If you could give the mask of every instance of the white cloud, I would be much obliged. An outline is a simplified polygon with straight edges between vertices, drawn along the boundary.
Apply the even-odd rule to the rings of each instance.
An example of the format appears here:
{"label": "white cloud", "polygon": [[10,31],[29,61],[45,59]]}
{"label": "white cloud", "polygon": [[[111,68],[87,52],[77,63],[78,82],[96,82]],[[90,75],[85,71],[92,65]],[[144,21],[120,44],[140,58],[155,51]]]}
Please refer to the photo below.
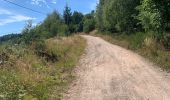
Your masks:
{"label": "white cloud", "polygon": [[50,7],[48,3],[55,4],[57,3],[57,0],[49,0],[51,1],[43,0],[31,0],[31,4],[34,5],[40,6],[44,6],[44,4],[47,8],[51,8]]}
{"label": "white cloud", "polygon": [[0,21],[0,26],[6,25],[7,24],[16,22],[20,22],[28,20],[32,20],[36,18],[34,18],[30,17],[19,14],[13,13],[8,10],[0,8],[0,15],[5,15],[6,18],[1,18]]}
{"label": "white cloud", "polygon": [[19,22],[25,21],[28,20],[32,20],[36,18],[33,18],[21,15],[14,15],[12,16],[12,15],[7,18],[5,19],[0,19],[0,26],[5,25],[10,23]]}
{"label": "white cloud", "polygon": [[46,0],[31,0],[31,4],[41,6],[44,4],[47,5],[47,4]]}
{"label": "white cloud", "polygon": [[0,8],[0,15],[10,15],[11,13],[11,12],[5,9]]}
{"label": "white cloud", "polygon": [[57,2],[57,0],[52,0],[52,2],[50,3],[56,4]]}

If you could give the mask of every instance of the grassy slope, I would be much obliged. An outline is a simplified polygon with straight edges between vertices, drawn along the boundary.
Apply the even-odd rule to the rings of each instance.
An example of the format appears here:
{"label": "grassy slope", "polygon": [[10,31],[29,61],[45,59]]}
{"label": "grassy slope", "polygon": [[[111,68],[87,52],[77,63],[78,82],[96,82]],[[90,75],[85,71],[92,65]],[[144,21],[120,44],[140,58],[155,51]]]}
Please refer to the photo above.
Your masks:
{"label": "grassy slope", "polygon": [[147,35],[143,33],[140,33],[128,36],[127,35],[115,36],[103,34],[103,36],[101,33],[97,34],[94,32],[90,33],[95,36],[98,36],[111,43],[118,45],[127,49],[133,50],[134,51],[148,59],[159,65],[162,69],[168,71],[166,72],[170,72],[170,51],[164,50],[160,45],[155,43],[156,42],[151,41],[151,43],[145,43],[149,41],[149,39],[148,37],[148,41],[146,41]]}
{"label": "grassy slope", "polygon": [[[53,38],[45,41],[46,46],[45,51],[48,55],[52,55],[57,58],[54,62],[50,59],[48,59],[48,60],[43,57],[36,55],[34,50],[27,47],[21,46],[22,45],[0,46],[0,61],[4,61],[4,62],[0,64],[1,69],[0,72],[0,99],[10,99],[14,100],[20,98],[26,100],[38,99],[40,100],[53,99],[57,100],[60,99],[61,93],[66,89],[68,85],[73,79],[74,78],[71,73],[72,71],[79,59],[84,50],[86,44],[85,40],[78,36],[74,36],[70,37],[57,39]],[[1,59],[2,57],[4,59],[2,60]]]}

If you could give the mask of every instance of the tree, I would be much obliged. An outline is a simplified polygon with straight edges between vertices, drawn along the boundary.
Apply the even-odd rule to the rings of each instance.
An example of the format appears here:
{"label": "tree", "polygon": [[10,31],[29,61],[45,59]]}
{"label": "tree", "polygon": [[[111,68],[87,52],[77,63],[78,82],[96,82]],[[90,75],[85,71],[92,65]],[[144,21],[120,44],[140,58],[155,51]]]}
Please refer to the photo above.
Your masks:
{"label": "tree", "polygon": [[143,0],[142,2],[142,6],[141,4],[138,8],[140,12],[139,16],[138,14],[138,19],[139,19],[142,25],[146,32],[147,31],[151,30],[154,31],[160,31],[161,27],[162,20],[161,17],[161,13],[160,11],[156,6],[153,0]]}
{"label": "tree", "polygon": [[95,23],[96,25],[95,20],[95,15],[93,10],[90,14],[86,14],[84,18],[83,25],[83,31],[87,33],[88,33],[93,30],[95,29]]}
{"label": "tree", "polygon": [[64,21],[68,28],[68,32],[65,34],[69,35],[74,32],[74,27],[72,23],[72,15],[71,8],[67,6],[69,5],[66,4],[65,9],[63,13]]}
{"label": "tree", "polygon": [[36,41],[41,41],[39,40],[45,39],[56,36],[60,36],[69,35],[67,34],[68,32],[68,28],[66,24],[64,22],[60,15],[57,11],[52,12],[54,13],[49,14],[45,20],[40,24],[37,25],[33,27],[32,25],[32,21],[29,21],[28,24],[27,24],[22,32],[22,41],[23,41],[27,44],[31,44]]}
{"label": "tree", "polygon": [[83,30],[83,21],[84,15],[82,13],[75,11],[72,16],[72,24],[74,28],[74,32],[82,32]]}
{"label": "tree", "polygon": [[37,34],[35,34],[34,29],[32,25],[32,21],[30,20],[29,20],[26,25],[22,32],[22,41],[23,41],[27,44],[31,44],[32,42],[33,41],[37,39],[36,36],[37,38]]}
{"label": "tree", "polygon": [[57,11],[55,11],[51,14],[49,14],[42,24],[40,26],[40,33],[47,33],[49,38],[50,37],[61,35],[62,34],[60,33],[65,34],[66,31],[68,30],[67,27],[63,21],[60,15]]}
{"label": "tree", "polygon": [[97,22],[97,26],[100,30],[104,30],[112,32],[118,31],[121,32],[127,32],[125,33],[133,32],[137,27],[138,29],[137,22],[139,20],[135,20],[137,19],[133,17],[138,14],[138,12],[135,8],[140,4],[140,0],[100,0],[100,1],[97,7],[97,12],[96,16]]}
{"label": "tree", "polygon": [[164,44],[164,46],[165,48],[170,49],[170,35],[165,31],[170,31],[169,28],[170,30],[169,22],[170,24],[170,4],[169,0],[143,0],[141,5],[138,7],[139,13],[138,17],[136,17],[140,20],[140,24],[142,25],[146,32],[152,33],[151,36],[155,38],[159,43]]}
{"label": "tree", "polygon": [[170,4],[169,0],[143,0],[141,5],[138,8],[139,12],[140,12],[138,16],[138,18],[140,21],[143,27],[146,31],[153,31],[159,33],[163,33],[168,26],[168,24],[170,21]]}
{"label": "tree", "polygon": [[106,30],[104,28],[103,15],[103,9],[104,1],[102,0],[100,0],[98,6],[97,4],[96,15],[96,26],[98,30],[102,31]]}
{"label": "tree", "polygon": [[10,41],[14,43],[16,43],[20,42],[20,39],[22,35],[20,34],[18,34],[14,33],[16,34],[13,33],[11,34],[5,35],[1,37],[0,38],[0,44],[4,42],[6,42]]}
{"label": "tree", "polygon": [[72,23],[74,24],[78,24],[82,21],[84,16],[83,15],[81,12],[74,11],[73,15],[72,16]]}
{"label": "tree", "polygon": [[69,26],[71,23],[71,17],[72,15],[70,6],[69,8],[67,4],[65,7],[64,14],[63,15],[65,24]]}

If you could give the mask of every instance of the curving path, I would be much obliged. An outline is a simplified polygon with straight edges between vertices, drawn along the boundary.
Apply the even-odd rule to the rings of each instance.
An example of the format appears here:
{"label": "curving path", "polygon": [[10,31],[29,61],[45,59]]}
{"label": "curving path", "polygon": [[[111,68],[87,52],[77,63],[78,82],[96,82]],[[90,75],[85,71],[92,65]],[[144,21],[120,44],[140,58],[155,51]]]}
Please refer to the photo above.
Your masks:
{"label": "curving path", "polygon": [[168,73],[163,72],[157,67],[150,63],[140,56],[130,51],[115,45],[109,43],[105,41],[98,37],[94,37],[86,35],[82,35],[87,41],[88,47],[87,45],[86,53],[82,59],[81,59],[80,63],[75,72],[76,72],[77,79],[71,86],[69,90],[65,95],[63,99],[64,100],[170,100],[170,77]]}

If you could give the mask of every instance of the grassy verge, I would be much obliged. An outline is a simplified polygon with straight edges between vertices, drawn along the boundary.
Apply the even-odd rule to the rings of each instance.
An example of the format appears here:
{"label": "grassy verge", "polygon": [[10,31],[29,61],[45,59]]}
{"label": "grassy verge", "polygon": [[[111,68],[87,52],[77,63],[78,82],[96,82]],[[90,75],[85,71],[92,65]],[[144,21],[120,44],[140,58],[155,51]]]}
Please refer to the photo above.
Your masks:
{"label": "grassy verge", "polygon": [[[84,50],[86,43],[86,41],[82,38],[78,36],[71,36],[73,37],[58,38],[54,38],[47,40],[43,43],[39,43],[38,47],[33,44],[29,47],[22,45],[7,44],[3,45],[0,46],[0,69],[1,67],[0,74],[0,99],[5,100],[9,100],[7,99],[14,100],[22,99],[25,100],[45,100],[49,99],[60,100],[60,98],[62,94],[67,87],[69,83],[73,80],[74,76],[71,74],[73,69],[78,62],[78,61]],[[37,47],[38,51],[35,48]]]}
{"label": "grassy verge", "polygon": [[159,65],[162,69],[168,71],[166,72],[170,72],[170,51],[163,49],[160,44],[158,44],[153,40],[155,39],[149,38],[149,35],[145,33],[138,33],[130,35],[117,35],[105,34],[93,32],[93,33],[90,34],[96,36],[97,36],[102,38],[107,41],[114,44],[118,45],[127,49],[129,49],[136,52],[141,55],[155,63]]}

